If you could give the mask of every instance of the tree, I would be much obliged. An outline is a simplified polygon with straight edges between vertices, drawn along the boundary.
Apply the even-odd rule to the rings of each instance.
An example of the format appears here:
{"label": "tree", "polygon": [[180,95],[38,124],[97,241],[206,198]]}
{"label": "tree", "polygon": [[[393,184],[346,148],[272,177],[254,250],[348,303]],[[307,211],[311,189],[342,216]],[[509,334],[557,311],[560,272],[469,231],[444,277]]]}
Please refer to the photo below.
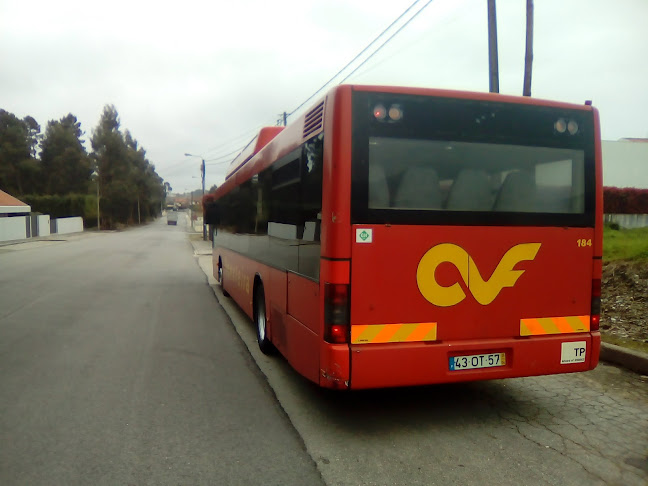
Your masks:
{"label": "tree", "polygon": [[0,108],[0,188],[10,193],[21,195],[37,191],[38,187],[40,167],[35,157],[40,131],[40,125],[29,115],[22,120]]}
{"label": "tree", "polygon": [[91,139],[91,143],[93,150],[92,157],[95,162],[95,167],[98,173],[98,179],[103,219],[107,226],[111,227],[117,222],[127,222],[129,213],[131,196],[135,189],[129,183],[128,178],[130,173],[127,155],[127,148],[120,130],[120,123],[117,111],[113,105],[106,105]]}
{"label": "tree", "polygon": [[41,128],[34,118],[28,115],[22,120],[25,126],[27,131],[27,142],[30,148],[30,155],[34,158],[36,158],[37,147],[40,140],[42,136],[40,134]]}
{"label": "tree", "polygon": [[128,130],[123,134],[120,130],[120,123],[117,111],[113,105],[106,105],[91,140],[93,151],[91,156],[99,176],[100,194],[103,219],[107,226],[112,226],[117,223],[128,223],[147,219],[159,213],[164,197],[163,181],[155,171],[155,167],[146,159],[146,152]]}
{"label": "tree", "polygon": [[58,121],[51,120],[48,124],[41,146],[41,160],[43,172],[45,194],[51,194],[86,193],[92,171],[89,157],[80,139],[83,135],[80,125],[75,115],[69,114]]}

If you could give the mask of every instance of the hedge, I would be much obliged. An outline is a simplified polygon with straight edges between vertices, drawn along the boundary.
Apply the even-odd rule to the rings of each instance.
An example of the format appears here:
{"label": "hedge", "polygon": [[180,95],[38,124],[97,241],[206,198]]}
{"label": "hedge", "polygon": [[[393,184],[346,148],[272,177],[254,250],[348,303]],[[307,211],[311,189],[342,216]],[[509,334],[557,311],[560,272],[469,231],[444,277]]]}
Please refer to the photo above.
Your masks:
{"label": "hedge", "polygon": [[604,202],[604,213],[609,214],[648,214],[648,189],[623,188],[611,187],[604,187],[604,192],[603,196]]}
{"label": "hedge", "polygon": [[53,218],[74,217],[79,216],[83,217],[85,226],[92,226],[96,225],[96,196],[92,195],[76,194],[70,194],[66,195],[29,195],[21,196],[22,201],[31,206],[31,211],[39,213],[48,214]]}

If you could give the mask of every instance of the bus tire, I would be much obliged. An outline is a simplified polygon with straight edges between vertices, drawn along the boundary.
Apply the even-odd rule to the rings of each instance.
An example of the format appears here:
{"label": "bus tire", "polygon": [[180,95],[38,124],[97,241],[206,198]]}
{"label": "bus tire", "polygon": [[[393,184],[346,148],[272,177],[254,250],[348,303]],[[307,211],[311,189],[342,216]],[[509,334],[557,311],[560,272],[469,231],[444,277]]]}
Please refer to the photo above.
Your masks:
{"label": "bus tire", "polygon": [[219,260],[218,269],[217,279],[220,284],[222,293],[224,297],[230,297],[230,294],[224,289],[224,285],[223,270],[222,261]]}
{"label": "bus tire", "polygon": [[267,331],[267,317],[265,303],[265,296],[263,286],[260,282],[255,288],[254,299],[254,319],[256,330],[258,345],[262,353],[269,355],[273,353],[274,347],[268,338]]}

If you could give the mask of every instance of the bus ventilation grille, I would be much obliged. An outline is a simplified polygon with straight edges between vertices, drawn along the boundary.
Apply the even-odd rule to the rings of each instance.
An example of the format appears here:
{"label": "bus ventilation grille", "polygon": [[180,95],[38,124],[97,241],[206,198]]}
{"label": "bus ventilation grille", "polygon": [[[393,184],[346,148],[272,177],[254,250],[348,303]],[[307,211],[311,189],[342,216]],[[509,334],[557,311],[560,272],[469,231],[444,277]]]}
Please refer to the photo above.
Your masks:
{"label": "bus ventilation grille", "polygon": [[323,101],[319,104],[305,116],[304,129],[303,135],[305,139],[306,138],[318,131],[322,128],[323,120],[323,111],[324,103]]}

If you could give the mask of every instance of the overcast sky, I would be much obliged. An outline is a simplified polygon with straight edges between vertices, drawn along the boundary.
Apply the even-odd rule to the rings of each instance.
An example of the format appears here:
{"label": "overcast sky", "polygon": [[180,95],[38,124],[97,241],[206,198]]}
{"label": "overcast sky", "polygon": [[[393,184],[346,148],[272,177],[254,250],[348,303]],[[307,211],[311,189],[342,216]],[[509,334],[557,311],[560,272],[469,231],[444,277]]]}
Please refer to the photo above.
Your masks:
{"label": "overcast sky", "polygon": [[[106,104],[115,104],[123,129],[128,129],[139,142],[159,174],[179,192],[200,187],[200,158],[186,158],[184,152],[206,157],[206,187],[221,183],[232,153],[248,142],[261,125],[275,125],[280,113],[293,111],[402,13],[415,0],[185,0],[177,2],[130,0],[0,0],[0,107],[20,117],[32,115],[44,130],[48,121],[71,113],[78,117],[86,134],[86,148],[90,150],[89,138]],[[589,99],[601,110],[603,138],[648,137],[648,0],[536,0],[532,96],[581,104]],[[364,84],[386,84],[488,91],[487,0],[434,0],[406,28],[345,82]],[[497,0],[500,92],[518,95],[522,92],[525,45],[525,0]],[[428,1],[422,0],[411,12],[415,12]]]}

